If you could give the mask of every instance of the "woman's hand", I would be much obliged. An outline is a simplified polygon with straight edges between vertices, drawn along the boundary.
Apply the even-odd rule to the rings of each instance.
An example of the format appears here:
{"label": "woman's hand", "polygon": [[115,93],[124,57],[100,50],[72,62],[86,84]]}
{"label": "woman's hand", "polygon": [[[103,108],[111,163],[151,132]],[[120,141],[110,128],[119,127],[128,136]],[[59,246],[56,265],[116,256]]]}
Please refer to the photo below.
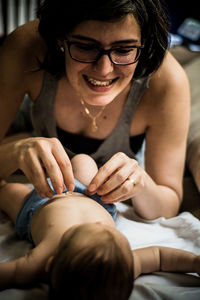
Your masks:
{"label": "woman's hand", "polygon": [[100,168],[96,175],[93,179],[88,187],[87,194],[92,194],[96,192],[101,196],[101,200],[106,203],[110,203],[127,200],[127,199],[131,198],[140,193],[144,186],[144,171],[138,164],[136,160],[129,157],[123,153],[120,152],[116,154],[107,162]]}
{"label": "woman's hand", "polygon": [[71,192],[74,188],[74,178],[71,164],[70,160],[63,147],[57,138],[28,138],[19,141],[16,143],[18,166],[24,173],[27,177],[29,181],[33,184],[36,190],[40,195],[42,197],[52,197],[53,195],[52,191],[47,181],[48,176],[51,180],[52,184],[57,194],[61,193],[65,190],[64,183]]}

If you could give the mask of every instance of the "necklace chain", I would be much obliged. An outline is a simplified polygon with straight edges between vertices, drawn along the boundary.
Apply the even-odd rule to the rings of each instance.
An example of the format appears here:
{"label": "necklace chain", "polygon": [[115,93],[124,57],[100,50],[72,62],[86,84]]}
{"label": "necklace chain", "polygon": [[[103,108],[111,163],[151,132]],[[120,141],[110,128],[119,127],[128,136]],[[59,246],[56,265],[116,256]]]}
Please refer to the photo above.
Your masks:
{"label": "necklace chain", "polygon": [[85,111],[85,112],[87,115],[91,120],[92,121],[91,126],[91,130],[92,132],[96,132],[98,129],[98,127],[96,123],[96,119],[102,114],[106,106],[103,106],[100,110],[96,115],[97,116],[93,116],[90,112],[88,108],[87,108],[83,99],[81,97],[80,101]]}

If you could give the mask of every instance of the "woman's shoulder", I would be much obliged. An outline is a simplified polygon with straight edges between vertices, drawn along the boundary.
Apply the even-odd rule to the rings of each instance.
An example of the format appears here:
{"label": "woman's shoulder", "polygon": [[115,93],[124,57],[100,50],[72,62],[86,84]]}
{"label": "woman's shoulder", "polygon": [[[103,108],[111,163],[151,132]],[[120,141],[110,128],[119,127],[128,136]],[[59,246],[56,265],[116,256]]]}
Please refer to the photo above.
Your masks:
{"label": "woman's shoulder", "polygon": [[152,89],[155,93],[164,93],[162,92],[168,90],[168,92],[181,89],[188,88],[188,81],[187,76],[183,68],[182,67],[169,51],[167,51],[163,62],[159,69],[154,73],[152,75],[150,79],[150,85]]}
{"label": "woman's shoulder", "polygon": [[[46,51],[46,46],[38,31],[38,20],[34,20],[19,27],[9,34],[0,48],[0,68],[1,72],[0,77],[0,84],[1,90],[3,90],[5,94],[10,94],[14,92],[14,91],[21,95],[34,90],[34,95],[39,93],[40,88],[41,84],[42,72],[33,72],[34,70],[38,70],[39,68],[38,60],[42,61],[45,55]],[[37,91],[35,90],[37,85]]]}
{"label": "woman's shoulder", "polygon": [[[143,108],[146,115],[149,125],[153,123],[158,125],[158,122],[163,122],[163,119],[169,119],[172,112],[180,111],[180,107],[185,108],[184,109],[189,111],[190,99],[190,91],[188,79],[186,74],[183,68],[171,54],[167,52],[163,62],[159,69],[150,76],[149,87],[144,95],[142,103],[143,103]],[[151,117],[155,115],[155,118]]]}
{"label": "woman's shoulder", "polygon": [[24,68],[28,68],[35,69],[37,61],[36,58],[41,59],[43,58],[46,52],[46,46],[38,31],[38,27],[39,21],[36,19],[18,27],[14,31],[8,35],[3,44],[1,48],[1,56],[4,57],[5,61],[9,61],[12,60],[13,68],[16,65],[20,64],[21,68],[26,67]]}

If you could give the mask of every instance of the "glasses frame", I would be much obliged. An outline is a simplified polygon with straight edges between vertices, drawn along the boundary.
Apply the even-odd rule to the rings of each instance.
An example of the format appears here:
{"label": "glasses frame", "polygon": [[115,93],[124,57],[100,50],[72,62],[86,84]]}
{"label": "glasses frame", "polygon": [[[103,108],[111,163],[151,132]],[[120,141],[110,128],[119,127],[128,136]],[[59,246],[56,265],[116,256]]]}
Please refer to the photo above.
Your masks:
{"label": "glasses frame", "polygon": [[[116,50],[116,48],[107,49],[107,50],[98,46],[96,47],[99,51],[99,54],[95,60],[91,61],[86,61],[80,60],[76,58],[74,58],[71,52],[71,45],[76,44],[80,44],[79,42],[71,41],[65,39],[65,41],[67,45],[69,54],[71,58],[75,61],[77,61],[83,63],[94,63],[98,61],[103,55],[107,55],[112,63],[116,65],[123,66],[125,66],[133,64],[137,62],[138,61],[141,54],[141,51],[144,47],[144,45],[139,46],[135,45],[123,47],[126,48],[136,48],[137,50],[136,59],[134,62],[123,64],[114,62],[112,59],[111,54],[111,52]],[[120,48],[119,46],[118,48]],[[123,48],[122,46],[121,48]]]}

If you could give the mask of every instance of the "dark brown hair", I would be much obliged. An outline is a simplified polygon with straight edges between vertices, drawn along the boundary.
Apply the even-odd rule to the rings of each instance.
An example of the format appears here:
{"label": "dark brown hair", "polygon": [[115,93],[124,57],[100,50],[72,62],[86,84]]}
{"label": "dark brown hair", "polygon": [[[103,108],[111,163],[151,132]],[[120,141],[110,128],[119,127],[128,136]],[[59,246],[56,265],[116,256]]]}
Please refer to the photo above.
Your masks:
{"label": "dark brown hair", "polygon": [[57,43],[58,39],[63,40],[69,32],[70,33],[75,26],[86,20],[113,21],[120,19],[131,13],[136,19],[140,27],[141,31],[142,42],[145,46],[141,54],[134,76],[137,78],[149,75],[149,74],[158,69],[162,62],[168,45],[169,20],[165,10],[160,0],[84,0],[73,0],[69,1],[63,0],[44,0],[38,10],[37,14],[40,20],[39,27],[39,32],[44,39],[48,47],[48,51],[44,60],[41,64],[41,68],[45,69],[52,74],[59,77],[63,74],[65,67],[64,55],[60,50]]}

